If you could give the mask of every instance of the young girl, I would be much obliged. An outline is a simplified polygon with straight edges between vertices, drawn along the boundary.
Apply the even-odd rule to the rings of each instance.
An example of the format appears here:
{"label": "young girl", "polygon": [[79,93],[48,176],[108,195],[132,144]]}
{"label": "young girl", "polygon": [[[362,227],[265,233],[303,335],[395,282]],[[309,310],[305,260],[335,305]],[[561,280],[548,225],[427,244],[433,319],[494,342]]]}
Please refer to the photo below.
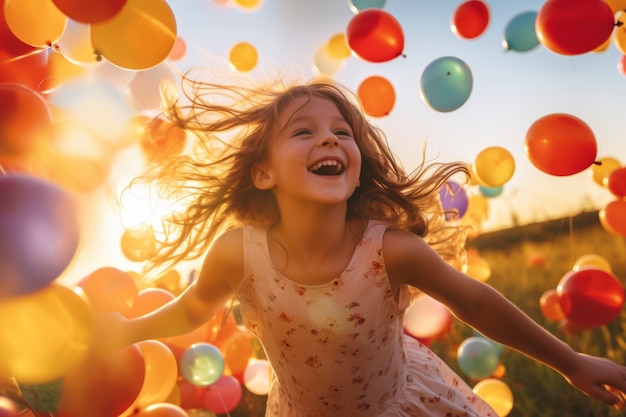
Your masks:
{"label": "young girl", "polygon": [[403,313],[417,289],[446,304],[456,317],[492,339],[517,350],[554,369],[582,392],[612,405],[620,400],[608,387],[626,391],[626,368],[608,360],[578,353],[539,326],[491,287],[467,276],[451,265],[463,254],[463,230],[445,222],[437,192],[452,176],[469,174],[465,163],[423,164],[413,173],[405,173],[388,147],[383,134],[367,121],[352,94],[328,79],[283,88],[231,87],[188,80],[187,105],[170,98],[167,115],[199,139],[198,148],[187,154],[162,159],[152,179],[159,179],[162,190],[189,202],[187,210],[172,217],[154,264],[173,265],[182,260],[205,256],[199,277],[175,300],[149,315],[129,320],[118,317],[109,345],[122,346],[146,339],[178,335],[202,325],[233,297],[239,302],[244,323],[261,341],[275,374],[267,406],[267,416],[311,417],[328,416],[493,416],[497,414],[424,345],[403,333]]}

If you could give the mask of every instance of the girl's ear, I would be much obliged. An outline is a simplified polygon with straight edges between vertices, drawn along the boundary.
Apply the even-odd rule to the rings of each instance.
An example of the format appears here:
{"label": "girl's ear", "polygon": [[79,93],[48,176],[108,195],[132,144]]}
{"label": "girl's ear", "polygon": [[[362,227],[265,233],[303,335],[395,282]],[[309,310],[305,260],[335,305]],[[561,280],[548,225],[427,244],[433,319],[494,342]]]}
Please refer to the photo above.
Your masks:
{"label": "girl's ear", "polygon": [[267,190],[271,189],[274,185],[274,181],[270,171],[268,167],[264,164],[254,164],[251,169],[251,175],[253,183],[257,189],[262,190]]}

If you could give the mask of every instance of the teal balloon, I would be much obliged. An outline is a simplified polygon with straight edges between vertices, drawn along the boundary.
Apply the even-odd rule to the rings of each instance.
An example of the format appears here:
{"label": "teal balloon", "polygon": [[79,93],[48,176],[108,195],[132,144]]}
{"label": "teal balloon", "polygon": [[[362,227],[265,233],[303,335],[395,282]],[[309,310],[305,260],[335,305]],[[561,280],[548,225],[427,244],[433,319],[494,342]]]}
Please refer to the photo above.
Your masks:
{"label": "teal balloon", "polygon": [[190,383],[197,386],[204,387],[213,384],[222,376],[225,366],[224,358],[220,350],[215,346],[209,343],[193,343],[189,348],[184,351],[181,357],[179,366],[181,374]]}
{"label": "teal balloon", "polygon": [[492,375],[499,365],[499,354],[495,345],[483,337],[477,336],[473,336],[463,341],[459,347],[457,353],[457,362],[464,374],[471,378],[478,379],[486,378]]}
{"label": "teal balloon", "polygon": [[422,73],[420,86],[421,90],[421,95],[426,104],[433,109],[440,112],[450,112],[455,110],[462,106],[468,99],[471,93],[473,86],[473,77],[469,66],[462,60],[455,57],[448,56],[439,58],[431,62]]}
{"label": "teal balloon", "polygon": [[490,187],[484,186],[479,186],[479,190],[482,195],[488,198],[493,198],[498,196],[502,193],[503,189],[503,186]]}
{"label": "teal balloon", "polygon": [[530,51],[539,45],[539,40],[536,33],[535,24],[537,16],[537,12],[533,11],[527,11],[519,14],[513,17],[508,23],[505,28],[503,41],[502,42],[505,49],[520,52]]}
{"label": "teal balloon", "polygon": [[365,9],[372,8],[377,8],[382,9],[385,5],[387,0],[348,0],[349,5],[351,10],[355,14]]}

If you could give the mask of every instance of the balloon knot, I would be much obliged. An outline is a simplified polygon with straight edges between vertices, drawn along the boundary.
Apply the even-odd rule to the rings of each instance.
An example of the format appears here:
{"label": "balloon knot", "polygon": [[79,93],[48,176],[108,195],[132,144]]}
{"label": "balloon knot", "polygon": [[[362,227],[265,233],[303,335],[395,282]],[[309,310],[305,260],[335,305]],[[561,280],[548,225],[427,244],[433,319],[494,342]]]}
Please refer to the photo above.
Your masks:
{"label": "balloon knot", "polygon": [[602,161],[594,161],[593,164],[599,166],[601,166],[602,165]]}

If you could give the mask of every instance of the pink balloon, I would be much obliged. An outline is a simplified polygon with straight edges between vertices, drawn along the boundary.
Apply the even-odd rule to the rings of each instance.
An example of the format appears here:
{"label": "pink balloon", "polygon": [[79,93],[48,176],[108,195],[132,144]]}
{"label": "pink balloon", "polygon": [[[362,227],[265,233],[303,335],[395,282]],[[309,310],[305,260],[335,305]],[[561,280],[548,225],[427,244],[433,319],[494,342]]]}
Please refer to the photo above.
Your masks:
{"label": "pink balloon", "polygon": [[201,396],[201,399],[204,406],[211,411],[217,414],[222,414],[227,413],[235,409],[241,400],[242,396],[242,389],[240,383],[235,377],[223,375],[222,377],[213,384],[203,389]]}

